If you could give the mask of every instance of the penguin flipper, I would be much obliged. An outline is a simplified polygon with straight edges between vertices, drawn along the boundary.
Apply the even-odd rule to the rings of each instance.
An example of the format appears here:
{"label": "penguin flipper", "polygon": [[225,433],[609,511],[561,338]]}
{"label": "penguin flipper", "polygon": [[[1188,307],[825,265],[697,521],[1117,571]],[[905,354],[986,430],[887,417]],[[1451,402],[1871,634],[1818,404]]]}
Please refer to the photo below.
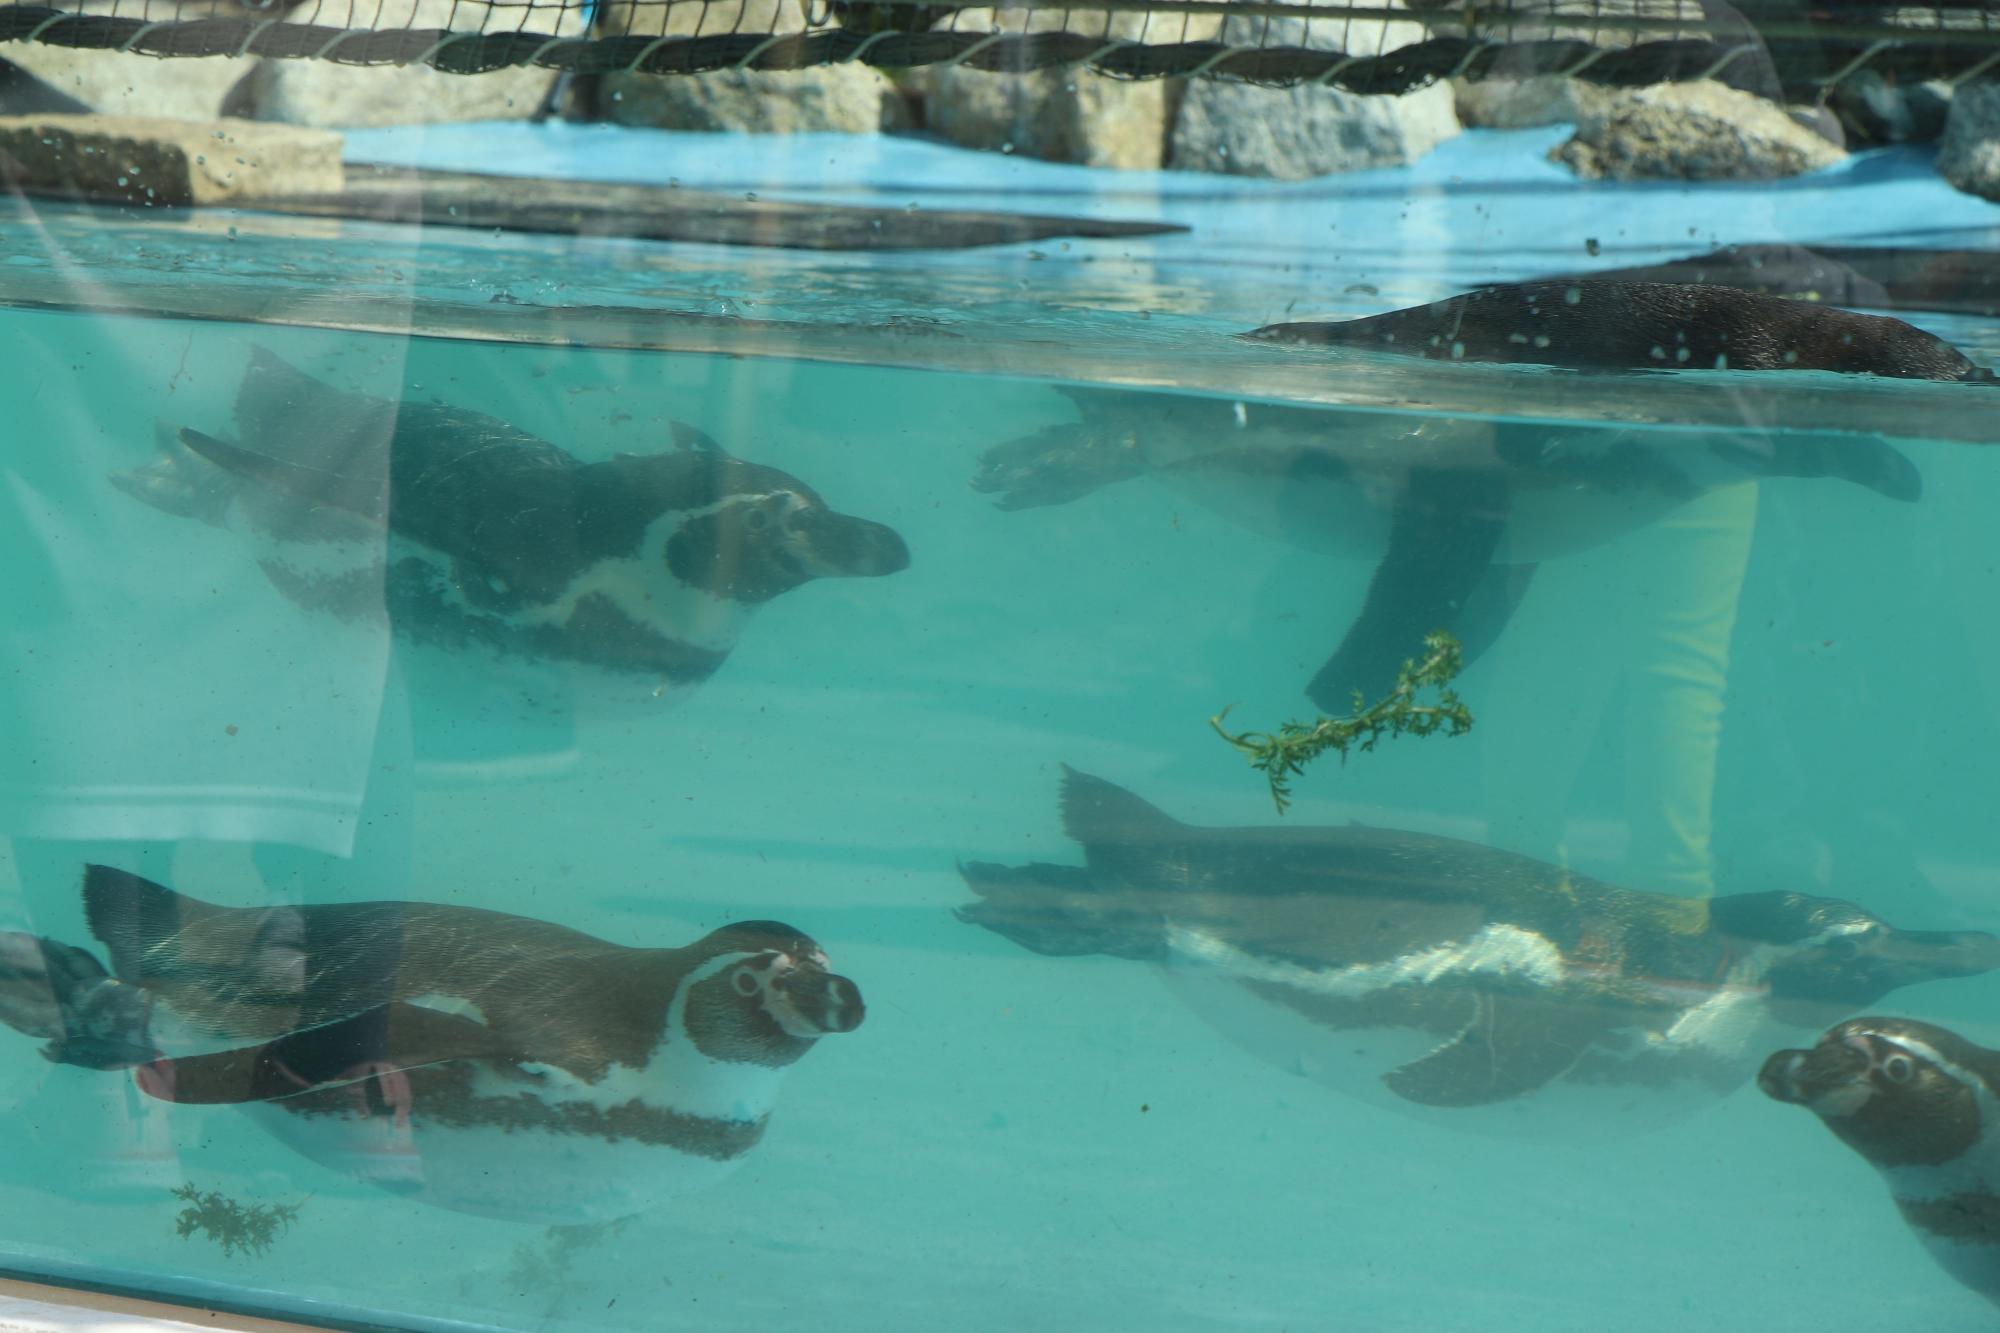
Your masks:
{"label": "penguin flipper", "polygon": [[224,524],[235,487],[235,478],[205,463],[181,444],[177,429],[155,420],[155,441],[160,455],[148,464],[107,473],[109,484],[129,496],[170,516],[196,519],[213,527]]}
{"label": "penguin flipper", "polygon": [[727,452],[712,436],[692,424],[677,420],[668,422],[672,442],[677,449],[687,452],[726,456]]}
{"label": "penguin flipper", "polygon": [[97,1069],[121,1068],[153,1058],[156,1053],[146,1035],[148,1016],[143,992],[112,977],[97,958],[85,950],[50,939],[17,932],[0,932],[0,1020],[23,1034],[48,1039],[41,1053],[53,1062]]}
{"label": "penguin flipper", "polygon": [[415,1004],[392,1002],[337,1021],[294,1032],[262,1044],[174,1059],[157,1059],[137,1071],[141,1090],[161,1100],[190,1104],[233,1104],[274,1101],[366,1081],[371,1078],[461,1060],[496,1061],[505,1071],[531,1077],[520,1069],[521,1056],[488,1027],[472,1019]]}
{"label": "penguin flipper", "polygon": [[1493,1104],[1531,1093],[1570,1070],[1603,1029],[1602,1020],[1587,1008],[1571,1009],[1551,1001],[1480,993],[1472,1022],[1456,1037],[1428,1055],[1397,1068],[1381,1077],[1390,1090],[1409,1101],[1435,1107],[1466,1107]]}
{"label": "penguin flipper", "polygon": [[[1511,497],[1506,478],[1497,470],[1415,468],[1409,473],[1395,506],[1388,549],[1372,578],[1363,609],[1338,648],[1307,686],[1307,694],[1323,712],[1338,715],[1351,710],[1356,689],[1369,701],[1388,693],[1403,662],[1421,655],[1423,636],[1441,628],[1457,632],[1490,576],[1493,557],[1509,518]],[[1467,664],[1498,636],[1526,584],[1528,575],[1514,575],[1498,584],[1474,619],[1482,622],[1475,642],[1461,642]]]}

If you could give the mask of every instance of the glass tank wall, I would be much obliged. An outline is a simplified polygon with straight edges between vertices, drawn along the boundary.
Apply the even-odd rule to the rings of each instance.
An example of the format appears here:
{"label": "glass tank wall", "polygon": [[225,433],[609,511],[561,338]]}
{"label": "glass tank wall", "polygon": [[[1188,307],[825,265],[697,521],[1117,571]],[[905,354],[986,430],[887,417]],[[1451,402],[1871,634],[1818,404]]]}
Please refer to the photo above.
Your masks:
{"label": "glass tank wall", "polygon": [[[1571,128],[1470,129],[1402,165],[1286,181],[1043,162],[916,137],[664,133],[556,123],[349,132],[347,161],[711,191],[718,228],[780,228],[777,246],[228,206],[152,209],[16,195],[1,226],[0,327],[11,421],[0,487],[0,1271],[341,1328],[1583,1329],[1984,1329],[2000,1296],[2000,864],[1993,426],[1990,204],[1943,181],[1923,147],[1874,147],[1776,182],[1583,183],[1550,156]],[[914,244],[807,246],[788,226],[875,231],[885,218]]]}

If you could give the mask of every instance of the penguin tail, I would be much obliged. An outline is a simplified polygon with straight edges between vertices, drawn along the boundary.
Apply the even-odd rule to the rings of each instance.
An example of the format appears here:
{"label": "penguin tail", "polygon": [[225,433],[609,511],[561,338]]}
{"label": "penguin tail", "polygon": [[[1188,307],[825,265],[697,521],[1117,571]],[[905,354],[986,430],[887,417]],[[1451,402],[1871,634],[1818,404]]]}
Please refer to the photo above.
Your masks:
{"label": "penguin tail", "polygon": [[235,488],[234,478],[207,463],[180,443],[178,429],[156,420],[154,432],[158,456],[145,465],[109,472],[106,479],[118,490],[148,506],[175,517],[194,518],[215,527],[223,526]]}
{"label": "penguin tail", "polygon": [[1131,852],[1182,843],[1190,831],[1188,827],[1131,792],[1108,781],[1064,765],[1060,801],[1063,826],[1069,837],[1085,846],[1094,856],[1103,851]]}
{"label": "penguin tail", "polygon": [[972,861],[959,866],[960,873],[980,901],[954,909],[958,920],[993,931],[1029,951],[1049,956],[1103,955],[1156,962],[1165,958],[1164,918],[1144,902],[1143,895],[1102,890],[1084,868],[1041,863],[1012,867]]}
{"label": "penguin tail", "polygon": [[106,946],[116,975],[128,981],[143,982],[148,972],[158,972],[168,960],[162,956],[192,919],[216,909],[130,872],[92,863],[85,867],[83,894],[86,922],[93,936]]}
{"label": "penguin tail", "polygon": [[46,1040],[42,1054],[51,1061],[98,1069],[120,1068],[145,1062],[155,1054],[146,1036],[147,1010],[144,993],[113,978],[100,961],[88,951],[50,939],[19,932],[0,932],[0,1021],[26,1035]]}

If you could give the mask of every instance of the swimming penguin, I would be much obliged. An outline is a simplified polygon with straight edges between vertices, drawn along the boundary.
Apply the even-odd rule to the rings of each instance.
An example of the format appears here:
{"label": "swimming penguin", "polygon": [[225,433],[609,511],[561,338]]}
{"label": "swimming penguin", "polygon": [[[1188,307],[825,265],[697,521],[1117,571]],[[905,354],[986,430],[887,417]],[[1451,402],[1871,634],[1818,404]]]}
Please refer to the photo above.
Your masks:
{"label": "swimming penguin", "polygon": [[1557,1141],[1649,1129],[1719,1098],[1743,1083],[1782,1033],[1815,1029],[1909,984],[2000,968],[2000,938],[1977,932],[1899,932],[1848,902],[1778,892],[1693,900],[1628,890],[1526,857],[1451,838],[1371,827],[1200,828],[1181,823],[1112,783],[1066,768],[1060,805],[1065,833],[1084,846],[1085,866],[964,864],[960,872],[979,899],[956,914],[1047,956],[1100,954],[1154,963],[1189,1006],[1256,1055],[1338,1089],[1462,1128]]}
{"label": "swimming penguin", "polygon": [[1940,1266],[1971,1289],[2000,1305],[2000,1053],[1977,1045],[1948,1030],[1913,1020],[1867,1017],[1848,1020],[1828,1030],[1812,1049],[1782,1050],[1768,1057],[1758,1077],[1759,1087],[1775,1100],[1805,1106],[1882,1174],[1906,1222]]}
{"label": "swimming penguin", "polygon": [[749,612],[814,578],[889,575],[908,566],[906,544],[887,526],[834,511],[806,484],[780,470],[732,458],[692,428],[677,427],[678,449],[588,463],[501,420],[453,406],[379,399],[335,389],[258,348],[235,400],[236,444],[187,428],[162,439],[160,460],[110,478],[122,490],[166,512],[240,530],[256,543],[264,573],[283,594],[302,605],[346,616],[381,615],[415,641],[594,668],[654,690],[698,684],[725,661]]}
{"label": "swimming penguin", "polygon": [[1874,436],[1692,431],[1545,424],[1338,410],[1095,388],[1062,388],[1081,418],[997,445],[983,455],[972,483],[1008,510],[1068,502],[1109,483],[1144,474],[1247,529],[1298,548],[1376,563],[1363,606],[1305,692],[1326,713],[1349,711],[1354,690],[1378,698],[1430,631],[1444,627],[1458,637],[1468,664],[1497,639],[1542,561],[1581,551],[1640,528],[1713,489],[1774,477],[1834,477],[1904,502],[1921,496],[1921,477],[1909,459]]}
{"label": "swimming penguin", "polygon": [[1897,319],[1727,287],[1698,284],[1561,278],[1487,287],[1434,303],[1342,322],[1293,322],[1268,325],[1244,336],[1261,341],[1362,347],[1432,359],[1527,364],[1595,370],[1816,370],[1911,379],[1992,383],[1993,377],[1950,344]]}
{"label": "swimming penguin", "polygon": [[865,1016],[861,994],[808,936],[775,921],[739,921],[680,948],[629,948],[540,920],[473,908],[406,901],[239,909],[210,904],[107,866],[88,866],[83,881],[86,920],[112,961],[109,971],[84,949],[28,935],[0,935],[0,1021],[46,1041],[49,1060],[94,1069],[132,1069],[141,1091],[168,1102],[243,1106],[289,1146],[323,1164],[445,1208],[502,1218],[566,1225],[625,1216],[713,1183],[761,1140],[785,1071],[826,1035],[853,1031]]}

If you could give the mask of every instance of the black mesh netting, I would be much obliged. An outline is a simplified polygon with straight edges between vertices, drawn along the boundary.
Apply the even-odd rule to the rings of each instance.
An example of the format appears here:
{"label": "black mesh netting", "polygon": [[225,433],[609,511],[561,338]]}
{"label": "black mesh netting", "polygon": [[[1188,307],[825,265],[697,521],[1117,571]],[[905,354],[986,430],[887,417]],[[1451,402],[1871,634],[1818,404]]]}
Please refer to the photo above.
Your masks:
{"label": "black mesh netting", "polygon": [[1215,77],[1275,85],[1318,82],[1356,93],[1400,93],[1444,77],[1483,79],[1553,73],[1623,87],[1706,77],[1808,101],[1863,71],[1899,83],[1977,77],[2000,70],[2000,4],[1954,0],[1918,7],[1823,0],[1508,0],[1490,5],[1411,0],[1408,6],[1261,3],[1256,0],[1101,0],[1087,7],[1029,3],[964,8],[927,0],[301,0],[82,0],[72,8],[0,4],[0,38],[164,56],[220,55],[313,58],[352,64],[409,64],[468,74],[531,64],[586,74],[627,70],[674,75],[733,68],[785,71],[854,60],[884,69],[953,64],[991,72],[1083,67],[1120,78]]}

